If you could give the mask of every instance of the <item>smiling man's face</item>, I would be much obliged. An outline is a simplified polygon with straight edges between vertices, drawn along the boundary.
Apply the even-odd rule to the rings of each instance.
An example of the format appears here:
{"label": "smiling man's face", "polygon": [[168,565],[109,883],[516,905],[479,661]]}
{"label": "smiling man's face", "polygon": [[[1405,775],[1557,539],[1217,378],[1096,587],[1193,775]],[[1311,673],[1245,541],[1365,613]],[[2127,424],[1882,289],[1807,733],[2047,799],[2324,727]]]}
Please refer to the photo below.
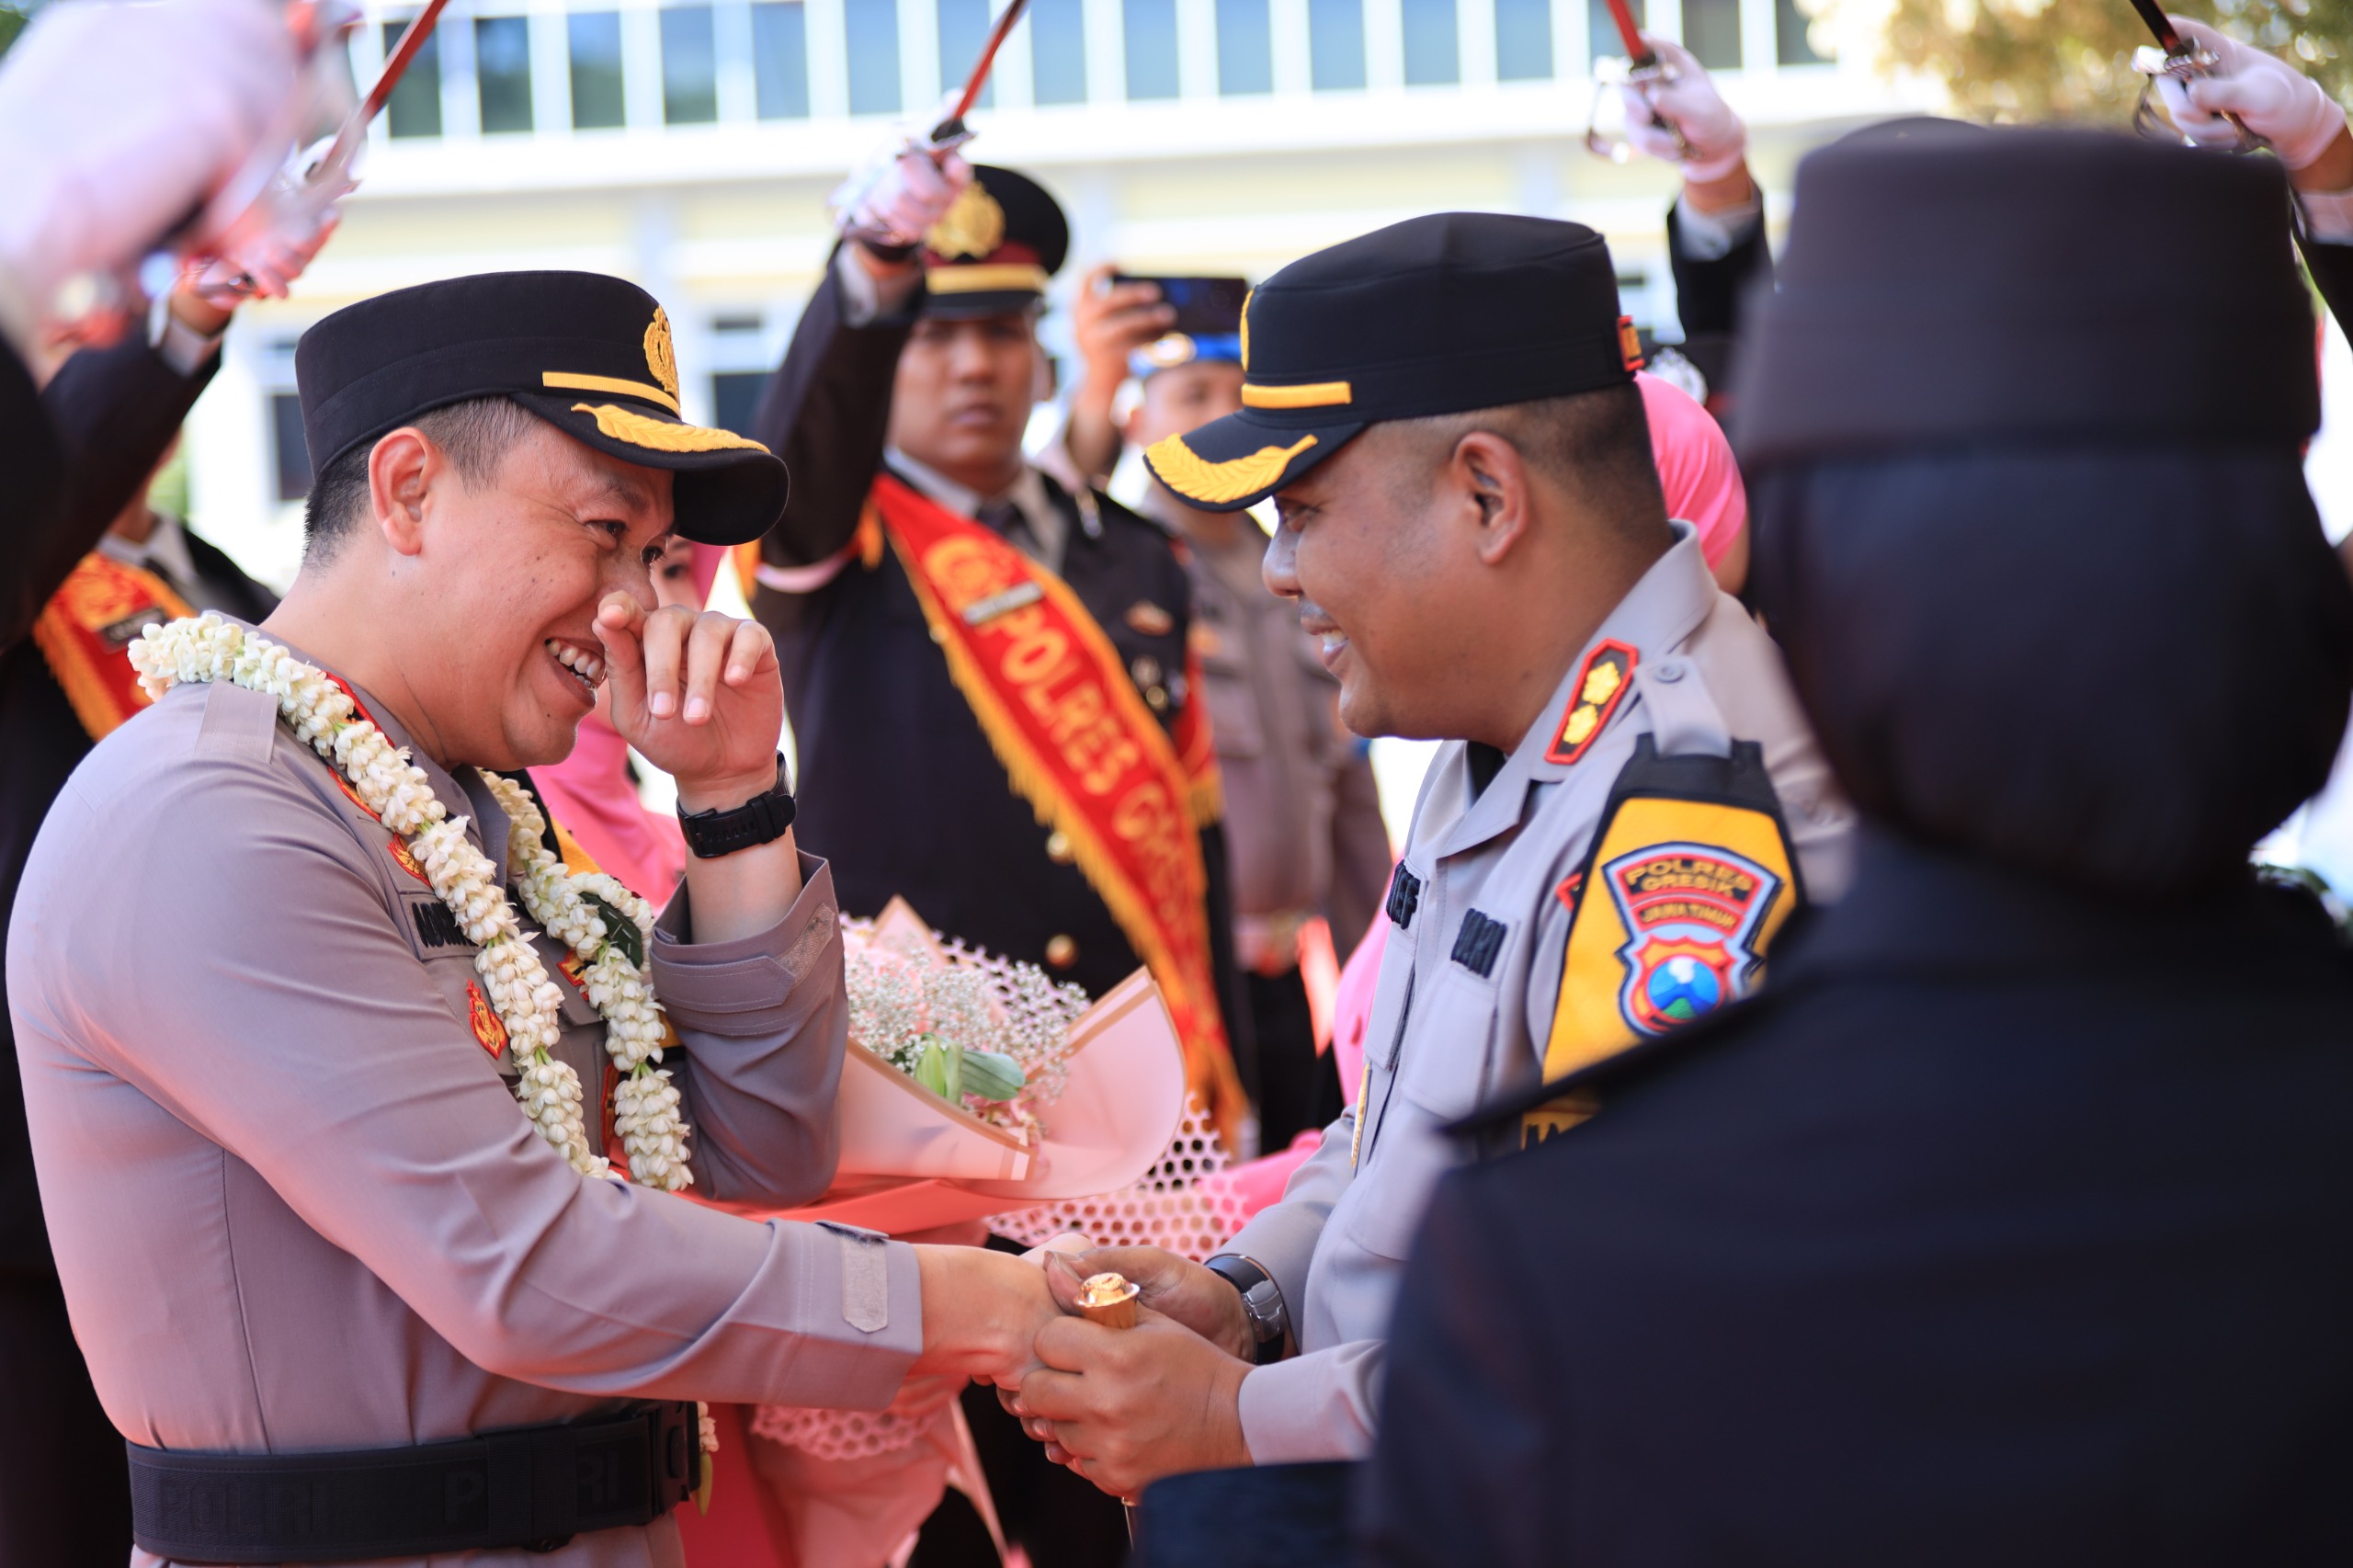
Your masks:
{"label": "smiling man's face", "polygon": [[1297,600],[1302,627],[1317,641],[1323,662],[1341,684],[1340,719],[1358,735],[1449,738],[1461,733],[1462,682],[1477,677],[1479,584],[1459,528],[1450,528],[1425,473],[1416,469],[1427,442],[1399,439],[1392,428],[1376,424],[1274,497],[1280,521],[1265,557],[1263,576],[1271,592]]}
{"label": "smiling man's face", "polygon": [[415,607],[428,642],[404,662],[417,700],[429,713],[449,758],[493,767],[540,765],[566,756],[605,673],[593,621],[601,598],[618,588],[654,608],[650,565],[659,558],[672,525],[672,474],[608,457],[539,422],[505,453],[494,480],[472,490],[445,463],[429,489],[421,551],[407,567],[422,576],[401,598]]}

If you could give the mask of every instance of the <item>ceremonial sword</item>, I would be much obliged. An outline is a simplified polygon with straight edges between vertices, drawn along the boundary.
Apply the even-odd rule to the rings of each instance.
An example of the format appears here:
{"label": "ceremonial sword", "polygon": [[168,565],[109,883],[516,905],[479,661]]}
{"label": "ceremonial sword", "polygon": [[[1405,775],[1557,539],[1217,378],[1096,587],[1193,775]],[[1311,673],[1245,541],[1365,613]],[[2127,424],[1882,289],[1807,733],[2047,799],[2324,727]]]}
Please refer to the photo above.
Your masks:
{"label": "ceremonial sword", "polygon": [[1637,88],[1654,126],[1668,131],[1675,138],[1678,157],[1688,157],[1689,147],[1678,125],[1659,113],[1641,88],[1654,83],[1662,84],[1673,81],[1676,75],[1642,37],[1627,0],[1606,0],[1609,14],[1628,56],[1629,69],[1625,85]]}
{"label": "ceremonial sword", "polygon": [[[1028,0],[1011,0],[993,27],[950,111],[929,130],[926,139],[919,142],[910,136],[897,157],[911,152],[923,153],[937,162],[972,139],[973,133],[964,120],[989,78],[995,60],[1011,30],[1026,10]],[[833,198],[845,236],[886,250],[906,244],[901,236],[883,229],[847,221],[881,167],[871,165],[866,171],[856,171]]]}
{"label": "ceremonial sword", "polygon": [[233,180],[208,208],[208,218],[219,215],[220,222],[206,225],[211,238],[183,264],[182,276],[212,304],[230,304],[252,296],[256,287],[248,273],[227,274],[220,256],[233,241],[273,226],[282,218],[301,221],[305,239],[328,207],[357,187],[349,169],[364,144],[369,124],[382,110],[432,32],[449,0],[429,0],[403,30],[372,88],[345,119],[325,152],[304,170],[300,184],[278,204],[268,201],[268,187],[284,170],[264,170],[262,178],[242,192]]}
{"label": "ceremonial sword", "polygon": [[993,27],[951,112],[932,129],[925,150],[936,156],[970,140],[972,134],[963,117],[972,108],[991,73],[995,60],[1013,27],[1027,9],[1028,0],[1012,0]]}
{"label": "ceremonial sword", "polygon": [[[2201,46],[2182,37],[2156,0],[2131,0],[2132,6],[2156,40],[2156,48],[2143,46],[2133,52],[2132,69],[2149,78],[2170,77],[2186,84],[2189,79],[2211,74],[2218,62],[2214,55]],[[2224,111],[2222,117],[2240,133],[2243,152],[2265,145],[2234,112]],[[2146,131],[2149,118],[2145,94],[2134,113],[2134,128]]]}

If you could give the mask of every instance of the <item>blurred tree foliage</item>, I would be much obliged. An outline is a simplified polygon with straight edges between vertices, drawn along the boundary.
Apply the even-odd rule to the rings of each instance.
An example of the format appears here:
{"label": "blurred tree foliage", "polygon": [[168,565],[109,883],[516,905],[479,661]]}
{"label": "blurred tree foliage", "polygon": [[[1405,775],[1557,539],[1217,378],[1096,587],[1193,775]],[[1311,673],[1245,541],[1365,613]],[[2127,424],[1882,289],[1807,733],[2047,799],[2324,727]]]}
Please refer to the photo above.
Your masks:
{"label": "blurred tree foliage", "polygon": [[4,54],[27,24],[30,6],[22,0],[13,3],[8,0],[0,0],[0,54]]}
{"label": "blurred tree foliage", "polygon": [[[1960,112],[1987,120],[2120,122],[2128,119],[2145,79],[2130,69],[2132,51],[2154,40],[2128,0],[1894,0],[1885,35],[1889,62],[1927,73],[1945,82]],[[2297,63],[2341,101],[2353,97],[2353,0],[2189,0],[2165,6],[2171,14],[2195,17]]]}

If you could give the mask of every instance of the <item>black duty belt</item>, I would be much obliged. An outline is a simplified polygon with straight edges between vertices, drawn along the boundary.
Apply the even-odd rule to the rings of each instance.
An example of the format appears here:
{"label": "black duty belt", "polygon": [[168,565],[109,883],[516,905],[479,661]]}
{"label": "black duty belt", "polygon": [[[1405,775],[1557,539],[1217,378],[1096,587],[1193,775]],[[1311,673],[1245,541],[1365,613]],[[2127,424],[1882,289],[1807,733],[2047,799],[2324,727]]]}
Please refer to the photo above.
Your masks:
{"label": "black duty belt", "polygon": [[491,1549],[556,1550],[580,1532],[650,1523],[694,1494],[700,1475],[698,1411],[691,1402],[637,1404],[620,1415],[397,1449],[286,1455],[176,1452],[128,1444],[136,1543],[161,1558],[191,1564],[264,1564],[357,1561]]}

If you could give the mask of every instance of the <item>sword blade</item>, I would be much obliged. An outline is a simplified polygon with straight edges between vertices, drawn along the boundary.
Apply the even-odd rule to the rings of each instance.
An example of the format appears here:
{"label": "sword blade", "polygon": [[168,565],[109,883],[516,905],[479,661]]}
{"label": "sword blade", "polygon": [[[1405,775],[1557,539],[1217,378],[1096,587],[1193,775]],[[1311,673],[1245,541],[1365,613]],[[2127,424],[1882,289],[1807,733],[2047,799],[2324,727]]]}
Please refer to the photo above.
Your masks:
{"label": "sword blade", "polygon": [[2182,43],[2178,33],[2156,0],[2131,0],[2133,8],[2152,32],[2160,47],[2169,55],[2182,52]]}
{"label": "sword blade", "polygon": [[394,45],[375,85],[342,124],[327,153],[320,161],[315,171],[336,170],[350,163],[374,118],[381,112],[433,30],[449,0],[427,0],[426,6],[414,17]]}
{"label": "sword blade", "polygon": [[986,83],[996,56],[1013,27],[1026,10],[1028,0],[1012,0],[994,26],[973,67],[969,75],[952,113],[932,131],[931,141],[936,144],[961,132],[964,116],[971,110]]}
{"label": "sword blade", "polygon": [[1629,59],[1630,65],[1638,70],[1656,65],[1656,54],[1642,39],[1639,28],[1626,0],[1607,0],[1608,8]]}

